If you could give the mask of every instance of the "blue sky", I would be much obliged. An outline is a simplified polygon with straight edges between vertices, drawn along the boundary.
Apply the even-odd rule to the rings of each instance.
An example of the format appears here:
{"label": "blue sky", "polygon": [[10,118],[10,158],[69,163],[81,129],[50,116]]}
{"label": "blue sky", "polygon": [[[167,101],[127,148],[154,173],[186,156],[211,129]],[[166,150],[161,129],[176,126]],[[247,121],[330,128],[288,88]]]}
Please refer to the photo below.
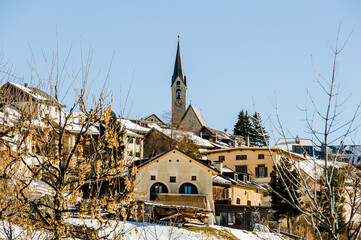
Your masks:
{"label": "blue sky", "polygon": [[[109,88],[115,99],[114,110],[119,114],[124,108],[124,116],[138,118],[154,113],[161,117],[171,109],[171,92],[170,85],[176,51],[177,37],[179,32],[185,73],[188,85],[187,100],[202,112],[209,127],[232,130],[239,111],[243,109],[253,113],[255,107],[265,121],[266,128],[270,131],[268,118],[275,120],[275,97],[279,108],[279,115],[285,127],[294,135],[309,137],[305,130],[304,113],[297,108],[305,105],[307,87],[311,90],[316,101],[323,106],[327,101],[315,82],[311,54],[316,68],[327,80],[331,77],[332,59],[329,47],[334,46],[339,23],[343,22],[340,36],[342,41],[353,31],[352,35],[340,57],[338,78],[341,82],[341,95],[345,98],[351,94],[344,108],[343,120],[347,120],[360,100],[361,76],[361,1],[178,1],[0,1],[0,46],[6,58],[14,67],[17,75],[29,81],[31,74],[29,67],[33,52],[39,69],[44,69],[43,52],[50,56],[56,49],[57,44],[56,35],[57,31],[61,57],[65,57],[71,45],[69,66],[77,70],[80,66],[80,48],[85,53],[92,47],[91,86],[90,91],[95,93],[103,86],[111,60],[113,59],[110,73]],[[70,106],[74,95],[69,93],[63,101]],[[128,100],[125,106],[128,90],[130,89]]]}

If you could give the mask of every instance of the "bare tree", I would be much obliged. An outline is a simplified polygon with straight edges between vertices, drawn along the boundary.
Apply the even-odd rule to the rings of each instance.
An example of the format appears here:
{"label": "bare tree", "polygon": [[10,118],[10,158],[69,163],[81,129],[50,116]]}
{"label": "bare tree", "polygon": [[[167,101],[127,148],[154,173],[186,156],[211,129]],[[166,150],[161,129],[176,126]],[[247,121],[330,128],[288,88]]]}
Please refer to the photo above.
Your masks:
{"label": "bare tree", "polygon": [[[338,63],[338,59],[346,44],[350,36],[341,44],[339,39],[340,33],[339,27],[335,48],[331,49],[333,56],[333,63],[332,67],[331,78],[327,80],[315,71],[316,82],[328,100],[325,107],[317,102],[308,89],[307,94],[307,102],[304,110],[306,117],[306,125],[314,141],[317,141],[320,145],[323,153],[322,160],[318,160],[314,157],[307,156],[303,162],[296,162],[290,153],[290,161],[298,176],[297,178],[287,177],[290,179],[283,179],[280,173],[282,182],[287,191],[288,197],[283,196],[283,199],[300,211],[306,220],[314,229],[320,239],[327,237],[338,240],[340,232],[347,230],[348,234],[348,239],[357,239],[360,235],[360,225],[356,226],[355,221],[356,212],[360,210],[361,203],[355,192],[359,192],[359,186],[355,183],[359,183],[359,176],[352,176],[349,171],[339,171],[346,183],[350,178],[354,187],[349,189],[350,193],[348,195],[355,198],[349,203],[352,205],[350,214],[346,215],[345,225],[341,226],[339,209],[345,204],[341,201],[337,201],[338,198],[347,196],[345,188],[337,189],[334,183],[336,168],[342,168],[346,165],[339,162],[341,149],[336,149],[335,154],[330,155],[328,146],[336,141],[344,142],[357,128],[356,120],[358,120],[360,104],[357,105],[353,114],[345,122],[342,117],[343,110],[342,107],[346,103],[339,100],[339,88],[341,84],[337,79]],[[287,135],[289,134],[281,121],[278,111],[278,106],[275,105],[277,120],[273,126],[287,143]],[[300,185],[299,193],[295,193],[285,184],[290,181],[298,181],[294,184]],[[308,163],[311,170],[307,175],[302,169],[302,165]],[[301,199],[306,204],[300,204],[296,197],[300,192],[302,196]],[[276,159],[273,159],[276,170],[281,173],[283,169],[279,169]],[[287,144],[287,151],[293,151],[288,144]],[[323,194],[323,198],[316,197],[321,193]],[[321,131],[317,128],[322,124]]]}
{"label": "bare tree", "polygon": [[[12,208],[16,208],[15,217],[5,219],[12,224],[20,225],[27,229],[41,229],[48,234],[50,239],[60,239],[66,237],[93,239],[97,239],[99,235],[99,230],[106,226],[109,218],[125,220],[129,217],[135,216],[137,207],[134,203],[134,176],[136,169],[123,157],[124,141],[124,130],[111,110],[112,100],[107,92],[101,90],[97,96],[88,99],[88,87],[91,63],[91,50],[88,57],[83,57],[80,70],[69,70],[67,65],[70,53],[62,61],[58,49],[49,62],[44,53],[44,61],[47,71],[47,75],[44,79],[33,60],[31,70],[32,74],[30,81],[39,84],[31,86],[26,84],[22,85],[9,82],[1,87],[2,104],[1,127],[2,134],[0,138],[3,143],[1,154],[6,164],[1,164],[0,175],[1,186],[7,186],[6,193],[0,189],[0,213],[4,209],[3,214],[7,214]],[[64,106],[61,102],[61,95],[71,90],[80,77],[80,88],[76,88],[76,97],[69,107],[68,114],[63,111]],[[87,219],[97,220],[97,224],[89,228],[84,227],[80,219]],[[10,209],[6,201],[2,201],[3,195],[5,200],[11,199],[12,204]],[[39,89],[47,89],[50,95]],[[4,184],[9,180],[12,184]]]}

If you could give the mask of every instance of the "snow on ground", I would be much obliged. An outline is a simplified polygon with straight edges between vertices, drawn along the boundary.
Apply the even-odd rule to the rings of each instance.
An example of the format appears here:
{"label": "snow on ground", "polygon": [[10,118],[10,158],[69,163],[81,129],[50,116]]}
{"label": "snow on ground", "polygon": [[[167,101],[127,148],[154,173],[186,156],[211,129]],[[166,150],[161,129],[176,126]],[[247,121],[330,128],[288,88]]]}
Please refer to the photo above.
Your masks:
{"label": "snow on ground", "polygon": [[[99,233],[99,238],[106,236],[106,239],[113,239],[114,235],[114,231],[117,235],[124,233],[123,239],[128,240],[202,240],[207,240],[230,239],[228,238],[223,238],[218,233],[228,234],[230,233],[238,239],[245,240],[269,240],[284,240],[284,238],[276,234],[256,231],[252,232],[213,225],[209,228],[204,228],[204,231],[199,231],[199,227],[194,230],[188,230],[184,228],[154,224],[129,222],[125,223],[121,221],[109,221],[110,225]],[[17,237],[21,239],[37,239],[42,240],[48,239],[49,236],[45,233],[38,230],[32,231],[30,235],[26,235],[26,231],[19,226],[12,226],[12,231],[13,237]],[[87,226],[97,228],[98,226],[97,222],[90,220],[84,220],[72,218],[67,220],[74,224],[81,225],[85,224]],[[5,222],[0,222],[0,239],[9,239],[9,225]]]}
{"label": "snow on ground", "polygon": [[[205,227],[205,231],[191,231],[184,228],[155,224],[130,222],[125,223],[120,221],[111,221],[110,226],[99,233],[100,237],[116,232],[117,234],[124,233],[124,240],[183,240],[181,239],[189,240],[211,240],[226,239],[212,234]],[[277,240],[283,240],[284,238],[276,234],[272,233],[259,232],[255,231],[253,232],[214,225],[210,227],[223,232],[228,232],[234,235],[237,239],[246,240],[258,240],[262,239]],[[85,224],[89,227],[95,227],[98,225],[93,221],[89,220],[69,219],[75,224]],[[108,238],[114,237],[112,234]],[[196,229],[202,229],[201,227]]]}

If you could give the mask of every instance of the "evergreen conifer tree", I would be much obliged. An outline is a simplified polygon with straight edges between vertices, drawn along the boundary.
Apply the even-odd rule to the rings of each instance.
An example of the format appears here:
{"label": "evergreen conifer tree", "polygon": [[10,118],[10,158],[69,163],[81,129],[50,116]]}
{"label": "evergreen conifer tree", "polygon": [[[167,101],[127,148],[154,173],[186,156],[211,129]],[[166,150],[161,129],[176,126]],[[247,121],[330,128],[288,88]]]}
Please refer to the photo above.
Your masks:
{"label": "evergreen conifer tree", "polygon": [[[334,206],[336,218],[331,218],[330,203],[331,199],[330,198],[331,194],[329,192],[329,188],[326,187],[326,179],[323,177],[320,184],[321,186],[320,190],[317,193],[317,198],[319,205],[322,210],[322,214],[330,217],[325,217],[328,219],[334,219],[335,222],[337,222],[336,233],[339,234],[345,233],[347,229],[345,228],[345,224],[346,226],[344,214],[345,210],[343,206],[345,199],[343,196],[344,190],[345,177],[340,172],[338,168],[334,168],[331,183],[331,188],[335,194],[333,194],[335,207]],[[321,223],[319,229],[328,233],[332,236],[332,232],[329,231],[330,227],[327,226],[327,224],[336,224],[332,222],[328,222],[326,223]],[[332,168],[331,166],[328,171],[331,175]]]}
{"label": "evergreen conifer tree", "polygon": [[252,131],[252,126],[250,118],[247,112],[248,111],[244,112],[243,110],[239,113],[238,118],[238,120],[235,125],[234,128],[234,133],[235,135],[239,135],[245,137],[250,136]]}
{"label": "evergreen conifer tree", "polygon": [[250,136],[250,138],[255,146],[265,146],[268,144],[269,138],[266,131],[262,125],[262,120],[259,113],[257,112],[255,112],[252,118],[252,123],[253,127],[252,134],[252,138]]}
{"label": "evergreen conifer tree", "polygon": [[[300,206],[301,202],[300,198],[301,194],[299,191],[299,186],[300,178],[295,169],[293,169],[289,159],[285,158],[281,158],[281,159],[277,166],[278,166],[279,172],[274,165],[273,170],[270,175],[271,179],[269,184],[271,188],[271,192],[270,192],[272,208],[275,211],[274,216],[276,220],[287,218],[287,223],[288,231],[290,231],[290,219],[301,214],[301,213],[294,205]],[[288,192],[287,187],[289,190]]]}
{"label": "evergreen conifer tree", "polygon": [[[238,116],[238,120],[235,125],[234,128],[234,134],[237,135],[243,136],[245,138],[249,137],[249,144],[253,146],[266,146],[268,142],[269,137],[267,133],[262,125],[262,121],[260,117],[259,113],[255,112],[252,118],[249,116],[247,111],[242,110],[239,114]],[[266,138],[266,142],[263,136],[263,134],[264,134]]]}

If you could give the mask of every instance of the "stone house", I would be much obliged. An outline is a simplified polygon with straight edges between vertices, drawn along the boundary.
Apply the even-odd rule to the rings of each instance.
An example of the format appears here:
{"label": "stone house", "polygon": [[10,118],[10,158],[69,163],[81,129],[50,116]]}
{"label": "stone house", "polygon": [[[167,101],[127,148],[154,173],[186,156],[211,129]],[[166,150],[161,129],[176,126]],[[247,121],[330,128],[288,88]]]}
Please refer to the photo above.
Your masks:
{"label": "stone house", "polygon": [[145,202],[155,204],[162,204],[162,209],[173,207],[178,209],[174,214],[178,214],[179,208],[186,207],[188,210],[187,215],[191,208],[194,215],[198,212],[209,213],[204,223],[214,223],[214,217],[212,213],[214,210],[212,186],[212,176],[219,174],[216,170],[200,161],[189,156],[176,148],[174,148],[148,159],[139,160],[135,162],[137,169],[137,173],[135,183],[135,196],[137,201]]}
{"label": "stone house", "polygon": [[[290,153],[281,149],[277,148],[257,147],[238,147],[236,148],[230,148],[210,150],[206,151],[201,151],[205,158],[213,162],[222,162],[224,166],[226,166],[238,174],[248,174],[252,176],[254,182],[262,186],[267,187],[270,180],[270,173],[273,169],[274,161],[277,163],[282,157],[291,158],[298,164],[300,160],[304,160],[303,156],[298,154]],[[270,206],[270,199],[265,192],[264,203],[265,206]]]}

